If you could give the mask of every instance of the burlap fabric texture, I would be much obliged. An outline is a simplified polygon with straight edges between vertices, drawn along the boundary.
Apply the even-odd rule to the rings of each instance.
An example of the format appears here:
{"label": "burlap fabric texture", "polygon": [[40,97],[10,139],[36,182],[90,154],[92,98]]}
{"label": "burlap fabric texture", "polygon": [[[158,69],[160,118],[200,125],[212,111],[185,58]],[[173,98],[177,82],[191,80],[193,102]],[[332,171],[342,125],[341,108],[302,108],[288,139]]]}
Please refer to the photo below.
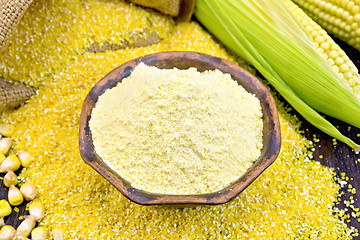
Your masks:
{"label": "burlap fabric texture", "polygon": [[148,7],[153,8],[161,12],[172,16],[176,16],[179,14],[180,10],[180,8],[181,0],[130,0],[131,2],[144,6]]}
{"label": "burlap fabric texture", "polygon": [[[26,10],[29,6],[33,0],[0,0],[0,54],[2,53],[16,26],[20,20]],[[11,81],[0,78],[0,113],[6,109],[13,108],[17,107],[30,98],[36,91],[35,89],[28,87],[24,84]]]}
{"label": "burlap fabric texture", "polygon": [[0,113],[7,109],[15,108],[19,106],[24,102],[29,99],[32,95],[36,93],[36,89],[34,88],[29,87],[22,83],[14,82],[0,78]]}
{"label": "burlap fabric texture", "polygon": [[0,0],[0,10],[1,8],[0,17],[0,52],[5,47],[7,42],[16,26],[20,20],[26,10],[29,6],[31,4],[32,0]]}

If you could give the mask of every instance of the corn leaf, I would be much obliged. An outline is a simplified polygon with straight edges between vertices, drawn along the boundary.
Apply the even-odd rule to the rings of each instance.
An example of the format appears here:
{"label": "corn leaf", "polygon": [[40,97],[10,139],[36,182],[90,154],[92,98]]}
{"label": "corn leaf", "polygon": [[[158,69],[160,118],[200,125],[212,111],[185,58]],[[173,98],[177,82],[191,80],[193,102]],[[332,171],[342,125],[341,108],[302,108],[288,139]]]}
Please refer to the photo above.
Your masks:
{"label": "corn leaf", "polygon": [[308,35],[300,24],[291,14],[281,1],[277,0],[197,0],[195,15],[202,24],[227,47],[254,66],[301,115],[317,128],[345,143],[358,151],[360,146],[341,134],[335,127],[317,112],[321,112],[360,128],[360,102],[316,49]]}

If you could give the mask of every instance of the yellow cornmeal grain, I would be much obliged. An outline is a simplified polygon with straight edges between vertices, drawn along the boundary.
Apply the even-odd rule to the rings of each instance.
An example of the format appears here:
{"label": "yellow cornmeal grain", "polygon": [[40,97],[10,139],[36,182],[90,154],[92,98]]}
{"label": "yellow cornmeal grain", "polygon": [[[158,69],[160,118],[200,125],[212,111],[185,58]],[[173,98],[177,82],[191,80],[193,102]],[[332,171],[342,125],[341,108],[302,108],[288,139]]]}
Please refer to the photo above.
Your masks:
{"label": "yellow cornmeal grain", "polygon": [[[160,43],[146,48],[124,49],[114,52],[77,54],[74,50],[83,48],[89,35],[89,28],[103,22],[104,28],[99,28],[96,36],[100,39],[108,27],[114,26],[114,31],[120,32],[122,27],[127,28],[127,23],[113,21],[110,17],[117,8],[116,16],[120,19],[131,13],[131,17],[126,20],[141,19],[144,10],[120,1],[99,1],[97,21],[93,21],[94,13],[86,10],[89,1],[55,1],[35,0],[18,27],[18,38],[12,40],[7,52],[0,56],[0,76],[10,76],[40,86],[39,92],[25,106],[1,116],[3,121],[16,124],[16,132],[14,136],[16,145],[14,151],[25,149],[32,153],[35,159],[31,167],[19,174],[22,181],[29,180],[37,186],[39,191],[38,200],[46,205],[46,215],[40,224],[46,226],[51,233],[54,228],[64,229],[64,239],[233,239],[348,239],[357,234],[357,229],[347,227],[344,222],[346,211],[335,208],[334,203],[338,198],[339,185],[334,181],[334,174],[332,170],[311,160],[312,152],[307,150],[311,146],[299,130],[300,123],[281,103],[277,102],[282,134],[282,146],[278,159],[255,181],[242,193],[232,201],[226,204],[217,206],[201,206],[194,208],[179,208],[159,206],[142,206],[132,203],[91,168],[82,161],[78,148],[78,137],[79,119],[82,103],[88,92],[96,82],[115,67],[136,57],[151,53],[172,50],[198,51],[234,61],[196,22],[176,24],[168,18],[157,16],[159,22],[157,26],[164,38]],[[71,31],[74,18],[78,19],[76,23],[77,31]],[[64,38],[69,39],[66,45],[59,41]],[[249,66],[241,62],[241,66],[251,70]],[[84,40],[78,33],[84,33]]]}
{"label": "yellow cornmeal grain", "polygon": [[[0,75],[6,78],[14,80],[21,80],[30,85],[38,87],[40,83],[46,83],[58,81],[58,77],[56,74],[60,73],[73,62],[76,62],[77,54],[84,54],[84,48],[88,48],[95,43],[101,44],[105,42],[112,44],[120,44],[122,40],[130,40],[129,37],[136,33],[141,33],[146,31],[150,33],[154,31],[158,33],[159,38],[163,38],[167,36],[169,29],[175,25],[169,17],[165,17],[158,13],[147,11],[139,8],[129,7],[128,3],[116,0],[108,0],[104,1],[90,0],[83,2],[79,0],[58,1],[54,0],[42,0],[34,2],[27,12],[27,16],[33,16],[31,23],[21,20],[16,33],[15,43],[23,42],[15,47],[11,47],[4,55],[3,60],[7,64],[0,64]],[[23,61],[26,61],[29,67],[21,69],[18,68],[18,63]],[[23,31],[24,28],[29,27],[29,23],[32,29],[36,29],[37,32],[29,31]],[[48,38],[43,36],[53,35],[56,31],[58,34],[58,38]],[[48,15],[50,11],[59,15],[54,16]],[[36,59],[37,61],[28,61],[25,59]],[[41,51],[34,51],[34,49],[41,49]]]}
{"label": "yellow cornmeal grain", "polygon": [[130,182],[133,187],[150,192],[166,194],[193,194],[214,192],[222,189],[238,179],[252,164],[261,155],[263,122],[260,101],[231,78],[230,74],[224,74],[218,70],[198,72],[196,68],[190,68],[185,70],[175,69],[159,69],[141,63],[134,70],[129,77],[100,96],[92,113],[89,123],[93,141],[96,151],[106,164],[125,179]]}

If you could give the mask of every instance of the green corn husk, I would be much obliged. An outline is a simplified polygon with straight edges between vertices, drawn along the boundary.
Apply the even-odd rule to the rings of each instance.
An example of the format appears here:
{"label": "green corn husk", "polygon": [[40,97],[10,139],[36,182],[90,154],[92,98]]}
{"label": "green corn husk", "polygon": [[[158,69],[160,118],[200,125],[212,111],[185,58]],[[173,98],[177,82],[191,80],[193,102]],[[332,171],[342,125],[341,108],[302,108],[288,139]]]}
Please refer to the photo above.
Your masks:
{"label": "green corn husk", "polygon": [[345,143],[359,152],[360,146],[340,133],[335,127],[317,112],[321,112],[360,128],[360,101],[351,91],[328,63],[315,48],[308,34],[280,0],[196,0],[196,6],[195,15],[202,24],[227,47],[254,66],[303,117],[316,127],[331,136]]}

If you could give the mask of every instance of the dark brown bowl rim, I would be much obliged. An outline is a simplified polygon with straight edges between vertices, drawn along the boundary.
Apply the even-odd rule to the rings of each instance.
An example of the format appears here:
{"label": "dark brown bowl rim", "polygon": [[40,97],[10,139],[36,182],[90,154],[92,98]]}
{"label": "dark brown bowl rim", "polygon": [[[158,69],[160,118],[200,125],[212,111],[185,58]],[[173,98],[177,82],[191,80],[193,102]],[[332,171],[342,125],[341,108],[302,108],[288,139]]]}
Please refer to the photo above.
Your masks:
{"label": "dark brown bowl rim", "polygon": [[[121,65],[109,73],[94,86],[88,94],[83,104],[80,120],[79,139],[80,154],[84,161],[99,173],[113,185],[125,196],[133,202],[144,205],[213,205],[226,203],[234,198],[248,186],[268,167],[274,162],[280,150],[281,143],[280,126],[276,104],[269,90],[254,76],[239,66],[229,61],[201,53],[184,51],[174,51],[170,52],[162,52],[148,55],[134,59]],[[197,66],[199,71],[218,69],[223,72],[231,74],[232,78],[242,85],[246,90],[255,94],[260,100],[264,118],[264,130],[263,143],[272,143],[263,147],[262,154],[249,170],[231,185],[219,191],[211,193],[195,195],[171,195],[150,193],[132,187],[129,182],[125,180],[114,171],[106,165],[96,153],[92,142],[92,138],[89,126],[92,109],[95,105],[99,97],[107,89],[113,87],[124,78],[130,75],[132,71],[138,64],[142,62],[148,65],[160,68],[167,68],[168,61],[173,61],[172,67],[176,67],[181,69],[189,67],[189,61],[191,66],[198,64],[204,65],[203,69]],[[265,129],[270,129],[266,135]]]}

